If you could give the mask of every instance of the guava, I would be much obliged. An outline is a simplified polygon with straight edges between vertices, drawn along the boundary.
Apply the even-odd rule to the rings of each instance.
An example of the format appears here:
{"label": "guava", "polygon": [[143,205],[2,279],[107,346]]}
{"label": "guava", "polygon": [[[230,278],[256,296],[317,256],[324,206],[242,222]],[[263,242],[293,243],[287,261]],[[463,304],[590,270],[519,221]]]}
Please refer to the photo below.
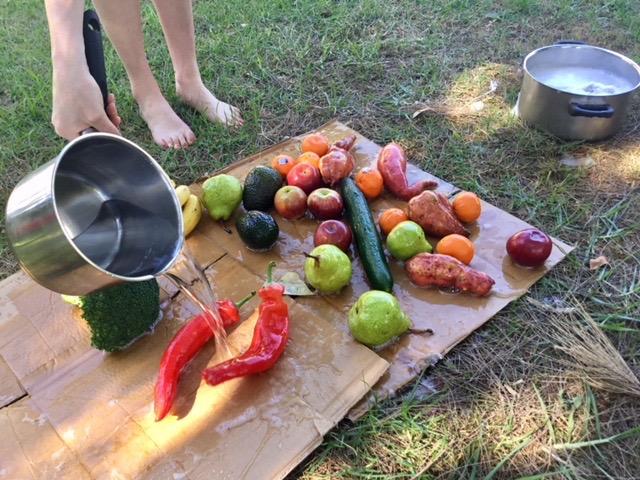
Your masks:
{"label": "guava", "polygon": [[224,174],[220,174],[206,180],[203,184],[203,202],[209,214],[213,220],[228,220],[238,206],[242,199],[242,185],[239,180],[230,175]]}
{"label": "guava", "polygon": [[315,248],[308,254],[304,266],[305,275],[308,283],[317,290],[322,293],[336,293],[344,287],[349,284],[352,274],[352,266],[349,257],[339,248],[334,245],[328,244],[324,244]]}
{"label": "guava", "polygon": [[350,310],[348,320],[350,331],[356,340],[368,346],[376,346],[381,345],[411,329],[411,320],[402,310],[400,304],[395,296],[386,292],[377,290],[372,290],[362,294]]}
{"label": "guava", "polygon": [[393,228],[387,237],[386,244],[387,248],[393,257],[402,261],[406,260],[420,253],[426,252],[431,253],[433,248],[426,239],[425,234],[421,226],[412,221],[403,221]]}

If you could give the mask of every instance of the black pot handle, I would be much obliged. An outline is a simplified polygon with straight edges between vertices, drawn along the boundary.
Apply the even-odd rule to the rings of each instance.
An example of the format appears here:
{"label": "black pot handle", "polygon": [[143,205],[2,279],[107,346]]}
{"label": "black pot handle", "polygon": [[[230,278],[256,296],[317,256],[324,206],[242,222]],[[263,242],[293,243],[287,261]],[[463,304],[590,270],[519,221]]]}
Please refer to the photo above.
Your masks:
{"label": "black pot handle", "polygon": [[576,116],[592,118],[610,118],[615,114],[615,109],[611,106],[607,104],[592,105],[588,104],[579,104],[575,102],[570,102],[569,107],[569,114],[572,116]]}
{"label": "black pot handle", "polygon": [[587,45],[587,43],[582,41],[574,40],[559,40],[555,42],[554,45],[572,45],[570,44],[579,45]]}
{"label": "black pot handle", "polygon": [[108,93],[106,71],[102,41],[100,20],[96,12],[89,9],[84,12],[83,19],[83,35],[86,61],[90,73],[97,83],[101,91],[104,108],[107,106]]}

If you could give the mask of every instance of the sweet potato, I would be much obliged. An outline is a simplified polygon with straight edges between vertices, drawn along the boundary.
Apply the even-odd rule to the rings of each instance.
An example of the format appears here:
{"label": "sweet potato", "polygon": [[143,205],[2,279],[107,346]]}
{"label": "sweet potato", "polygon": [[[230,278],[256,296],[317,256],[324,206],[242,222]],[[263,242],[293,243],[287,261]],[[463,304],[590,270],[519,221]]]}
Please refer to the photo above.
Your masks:
{"label": "sweet potato", "polygon": [[489,275],[467,266],[458,260],[448,255],[422,253],[415,256],[405,263],[405,269],[411,281],[419,287],[431,287],[450,288],[458,291],[471,293],[481,297],[489,294],[495,282]]}
{"label": "sweet potato", "polygon": [[409,205],[408,213],[411,220],[419,224],[427,234],[438,237],[443,237],[450,234],[457,234],[469,236],[469,233],[463,225],[457,218],[446,196],[438,192],[426,191],[408,201]]}
{"label": "sweet potato", "polygon": [[377,166],[383,178],[385,188],[397,197],[408,202],[413,197],[428,189],[435,189],[437,186],[437,182],[430,180],[423,180],[409,186],[406,174],[406,170],[407,162],[405,153],[401,146],[394,143],[390,143],[381,150],[378,157]]}

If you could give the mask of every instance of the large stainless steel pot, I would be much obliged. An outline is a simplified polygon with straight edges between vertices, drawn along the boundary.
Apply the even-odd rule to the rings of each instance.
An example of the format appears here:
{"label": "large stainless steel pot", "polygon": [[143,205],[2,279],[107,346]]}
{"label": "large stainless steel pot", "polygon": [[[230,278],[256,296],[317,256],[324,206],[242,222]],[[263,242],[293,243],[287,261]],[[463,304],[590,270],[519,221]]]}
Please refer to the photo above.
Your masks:
{"label": "large stainless steel pot", "polygon": [[184,241],[181,207],[168,177],[154,159],[141,148],[124,138],[104,133],[89,133],[78,138],[66,145],[59,155],[21,180],[11,193],[6,207],[6,230],[8,239],[22,267],[36,282],[56,292],[75,295],[84,295],[104,287],[124,281],[139,281],[149,279],[168,270],[180,254]]}
{"label": "large stainless steel pot", "polygon": [[640,85],[640,67],[627,57],[606,49],[574,42],[562,43],[540,48],[530,53],[524,60],[524,78],[516,109],[518,114],[526,124],[545,130],[562,139],[595,141],[610,137],[620,129],[631,95]]}
{"label": "large stainless steel pot", "polygon": [[[74,295],[83,295],[119,282],[148,280],[168,270],[180,254],[184,240],[181,207],[167,175],[149,154],[131,141],[111,134],[86,133],[67,144],[58,156],[22,179],[10,194],[6,209],[6,234],[21,266],[37,283],[56,292]],[[99,19],[94,11],[87,10],[83,18],[83,33],[86,59],[91,74],[99,85],[105,106],[107,102],[107,84]]]}

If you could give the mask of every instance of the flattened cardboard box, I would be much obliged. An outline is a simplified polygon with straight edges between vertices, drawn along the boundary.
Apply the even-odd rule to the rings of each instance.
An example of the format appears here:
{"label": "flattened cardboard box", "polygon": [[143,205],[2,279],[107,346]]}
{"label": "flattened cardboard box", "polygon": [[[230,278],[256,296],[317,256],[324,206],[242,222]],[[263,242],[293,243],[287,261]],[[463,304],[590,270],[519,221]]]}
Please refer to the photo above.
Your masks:
{"label": "flattened cardboard box", "polygon": [[[124,352],[108,355],[90,348],[88,333],[72,307],[62,302],[58,295],[41,288],[26,280],[13,289],[14,301],[1,307],[12,312],[0,325],[0,353],[15,364],[18,379],[27,381],[29,397],[4,409],[0,430],[8,441],[1,451],[11,462],[0,462],[11,479],[37,458],[38,468],[33,470],[33,478],[42,478],[37,472],[47,471],[47,478],[70,478],[67,473],[78,466],[91,478],[282,478],[322,442],[322,436],[331,429],[382,375],[389,365],[368,349],[354,342],[348,335],[303,306],[289,300],[291,323],[290,341],[284,356],[268,374],[233,380],[212,388],[202,383],[200,373],[205,366],[221,361],[210,344],[185,371],[172,416],[160,422],[153,421],[153,389],[162,352],[179,327],[196,313],[195,308],[179,294],[165,310],[165,317],[153,334],[144,337]],[[259,288],[264,281],[227,255],[207,267],[206,275],[213,280],[218,298],[239,299]],[[241,353],[249,345],[257,316],[257,297],[242,309],[244,321],[228,336],[233,354]],[[40,308],[56,325],[44,338],[35,308]],[[17,421],[41,428],[42,436],[21,433],[14,427]],[[43,452],[43,438],[48,439],[52,430],[61,441]],[[21,321],[30,327],[19,338],[11,335]],[[29,353],[37,338],[45,353]],[[18,412],[26,399],[32,412],[25,416]],[[75,348],[70,348],[67,333],[73,333]],[[54,454],[64,446],[64,456]],[[28,290],[31,302],[23,301]],[[63,359],[58,365],[56,353]]]}
{"label": "flattened cardboard box", "polygon": [[[512,301],[519,297],[548,271],[565,257],[574,248],[556,239],[551,255],[543,267],[532,269],[513,265],[506,252],[506,241],[512,234],[531,225],[484,201],[480,219],[469,226],[476,253],[470,266],[490,275],[496,282],[491,296],[482,298],[461,294],[452,294],[433,289],[422,289],[412,285],[404,271],[402,262],[388,258],[395,282],[394,292],[403,308],[418,329],[432,329],[434,335],[407,334],[397,343],[377,353],[391,363],[390,369],[374,388],[369,400],[384,398],[393,394],[417,376],[423,368],[438,361],[443,355]],[[264,275],[268,262],[276,261],[280,271],[295,271],[303,276],[304,253],[313,250],[313,235],[318,222],[307,218],[290,222],[274,213],[280,228],[280,237],[276,246],[268,253],[254,253],[245,248],[233,226],[242,209],[238,210],[224,229],[214,222],[205,223],[200,230],[211,242],[242,262],[257,275]],[[353,274],[351,284],[338,294],[324,297],[325,302],[319,302],[317,298],[304,298],[297,300],[316,312],[319,317],[333,320],[338,328],[347,329],[347,313],[360,295],[370,289],[359,259],[352,246]],[[356,170],[375,164],[381,147],[340,122],[332,121],[317,129],[334,142],[350,135],[357,135],[357,142],[352,151],[356,161]],[[252,168],[258,165],[269,165],[274,155],[285,154],[295,157],[300,153],[301,136],[282,143],[227,168],[226,172],[242,180]],[[438,180],[438,191],[451,198],[459,188],[410,164],[406,168],[411,183],[425,178]],[[406,208],[407,204],[386,193],[370,204],[375,219],[381,211],[391,207]],[[366,402],[359,405],[350,413],[349,418],[356,419],[368,408]],[[192,186],[194,190],[200,190],[197,184]],[[432,246],[438,239],[431,239]]]}
{"label": "flattened cardboard box", "polygon": [[[151,399],[160,354],[175,331],[195,312],[179,294],[169,307],[156,332],[121,354],[107,356],[88,347],[88,333],[84,325],[58,297],[17,274],[0,285],[0,353],[31,397],[6,408],[12,409],[26,400],[43,415],[42,422],[58,434],[79,464],[93,477],[135,476],[187,478],[281,478],[321,442],[321,438],[384,373],[388,365],[367,348],[355,344],[348,335],[345,315],[358,296],[368,289],[361,264],[355,256],[353,283],[338,296],[303,298],[291,302],[292,339],[283,358],[270,374],[198,389],[202,367],[216,362],[212,348],[198,357],[185,373],[176,407],[179,417],[153,423]],[[395,293],[417,327],[434,329],[434,336],[410,335],[380,353],[392,366],[375,388],[377,397],[391,394],[415,377],[422,367],[433,362],[518,296],[572,249],[558,241],[544,268],[529,270],[513,266],[505,256],[504,245],[509,235],[527,224],[486,203],[483,213],[472,234],[478,253],[471,265],[494,276],[497,294],[485,299],[418,289],[409,283],[399,262],[390,262],[396,282]],[[230,220],[231,234],[206,217],[188,240],[189,245],[201,264],[210,266],[208,271],[221,298],[241,298],[262,283],[268,261],[277,260],[277,274],[292,270],[302,274],[303,251],[310,251],[316,222],[309,219],[291,222],[276,216],[282,234],[277,246],[267,254],[257,254],[244,249]],[[268,164],[275,153],[298,154],[300,138],[284,142],[225,169],[242,180],[256,164]],[[374,163],[380,147],[359,135],[354,152],[359,167]],[[249,342],[255,319],[254,315],[229,336],[236,351],[242,351]],[[355,132],[335,121],[320,128],[333,141]],[[386,195],[371,204],[375,214],[386,207],[406,205]],[[410,164],[408,171],[411,179],[430,176]],[[439,190],[450,196],[458,189],[440,180]],[[26,438],[20,444],[27,457],[34,446]],[[350,414],[355,418],[368,408],[366,401]],[[163,283],[165,297],[176,296],[176,290]]]}

